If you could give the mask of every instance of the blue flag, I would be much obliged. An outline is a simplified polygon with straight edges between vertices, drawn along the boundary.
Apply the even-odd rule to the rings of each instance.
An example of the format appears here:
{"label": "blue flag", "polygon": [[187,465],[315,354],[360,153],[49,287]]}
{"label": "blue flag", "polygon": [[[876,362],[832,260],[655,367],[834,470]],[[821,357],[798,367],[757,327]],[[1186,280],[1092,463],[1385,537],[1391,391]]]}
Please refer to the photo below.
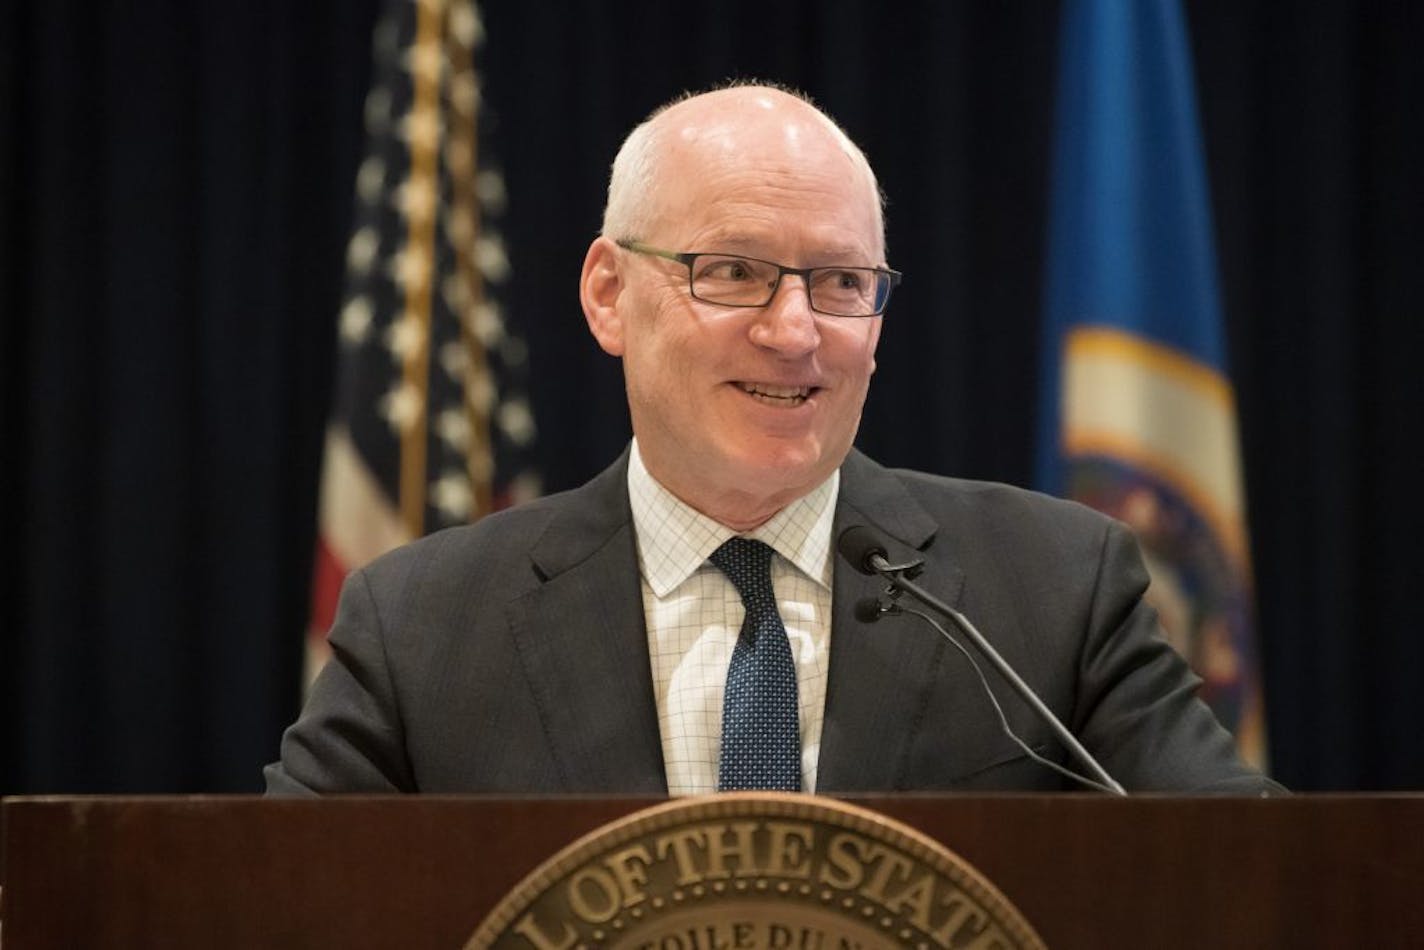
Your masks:
{"label": "blue flag", "polygon": [[1131,525],[1141,542],[1153,580],[1147,597],[1159,611],[1170,639],[1203,678],[1202,696],[1234,733],[1246,758],[1264,765],[1264,726],[1253,628],[1252,587],[1234,396],[1228,377],[1210,209],[1185,22],[1177,0],[1068,0],[1062,26],[1046,288],[1042,400],[1038,434],[1038,488],[1088,504]]}

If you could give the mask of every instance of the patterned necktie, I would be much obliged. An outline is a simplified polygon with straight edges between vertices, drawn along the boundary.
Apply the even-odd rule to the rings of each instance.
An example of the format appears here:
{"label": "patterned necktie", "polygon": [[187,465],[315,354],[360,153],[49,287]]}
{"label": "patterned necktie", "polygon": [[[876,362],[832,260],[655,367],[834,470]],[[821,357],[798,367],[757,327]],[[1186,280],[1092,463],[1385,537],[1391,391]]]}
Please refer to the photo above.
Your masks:
{"label": "patterned necktie", "polygon": [[797,676],[788,638],[776,605],[769,572],[772,549],[763,542],[733,536],[709,557],[735,586],[747,611],[731,660],[725,690],[718,790],[766,789],[799,791],[801,786],[801,746],[799,737]]}

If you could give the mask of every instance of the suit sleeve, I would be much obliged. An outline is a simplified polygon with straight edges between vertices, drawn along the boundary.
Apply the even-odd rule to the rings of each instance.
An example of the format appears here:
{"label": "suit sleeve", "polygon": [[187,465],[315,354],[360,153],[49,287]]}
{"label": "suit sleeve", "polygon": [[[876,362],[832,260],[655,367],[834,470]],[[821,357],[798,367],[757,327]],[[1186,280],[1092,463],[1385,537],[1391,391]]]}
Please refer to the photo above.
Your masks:
{"label": "suit sleeve", "polygon": [[344,583],[330,640],[333,655],[317,678],[301,716],[283,735],[280,760],[264,769],[268,795],[308,795],[335,792],[389,793],[416,790],[406,753],[399,699],[392,679],[383,636],[380,612],[365,571],[356,571]]}
{"label": "suit sleeve", "polygon": [[1155,611],[1143,598],[1149,579],[1136,543],[1125,525],[1108,521],[1080,664],[1074,731],[1110,773],[1130,791],[1164,791],[1245,794],[1279,793],[1285,790],[1240,759],[1233,738],[1196,693],[1201,682],[1166,639]]}

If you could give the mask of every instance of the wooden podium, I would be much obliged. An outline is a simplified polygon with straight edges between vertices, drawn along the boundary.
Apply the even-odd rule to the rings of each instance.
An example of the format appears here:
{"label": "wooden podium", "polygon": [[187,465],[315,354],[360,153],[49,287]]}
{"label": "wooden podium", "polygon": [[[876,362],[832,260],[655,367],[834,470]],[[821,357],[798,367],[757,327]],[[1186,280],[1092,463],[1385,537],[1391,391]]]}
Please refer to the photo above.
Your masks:
{"label": "wooden podium", "polygon": [[[0,895],[0,946],[7,950],[133,947],[460,947],[491,908],[535,866],[585,833],[656,802],[606,798],[336,798],[317,801],[229,797],[155,798],[11,798],[3,804],[3,891]],[[1424,796],[1303,796],[1281,799],[1138,797],[1122,800],[1087,795],[987,797],[923,796],[849,799],[918,829],[978,868],[1025,915],[1051,948],[1335,948],[1424,946]]]}

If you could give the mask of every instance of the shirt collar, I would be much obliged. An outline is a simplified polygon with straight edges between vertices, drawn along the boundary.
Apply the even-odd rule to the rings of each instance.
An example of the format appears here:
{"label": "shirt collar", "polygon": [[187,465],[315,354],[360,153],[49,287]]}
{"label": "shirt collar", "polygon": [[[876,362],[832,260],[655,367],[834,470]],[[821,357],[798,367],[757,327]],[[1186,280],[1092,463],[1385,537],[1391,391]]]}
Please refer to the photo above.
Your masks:
{"label": "shirt collar", "polygon": [[[635,438],[628,468],[628,487],[642,574],[657,598],[666,596],[706,562],[711,553],[736,532],[687,505],[659,483],[645,467]],[[745,536],[764,542],[809,578],[829,590],[832,576],[831,537],[839,483],[839,469],[809,493],[792,502]]]}

